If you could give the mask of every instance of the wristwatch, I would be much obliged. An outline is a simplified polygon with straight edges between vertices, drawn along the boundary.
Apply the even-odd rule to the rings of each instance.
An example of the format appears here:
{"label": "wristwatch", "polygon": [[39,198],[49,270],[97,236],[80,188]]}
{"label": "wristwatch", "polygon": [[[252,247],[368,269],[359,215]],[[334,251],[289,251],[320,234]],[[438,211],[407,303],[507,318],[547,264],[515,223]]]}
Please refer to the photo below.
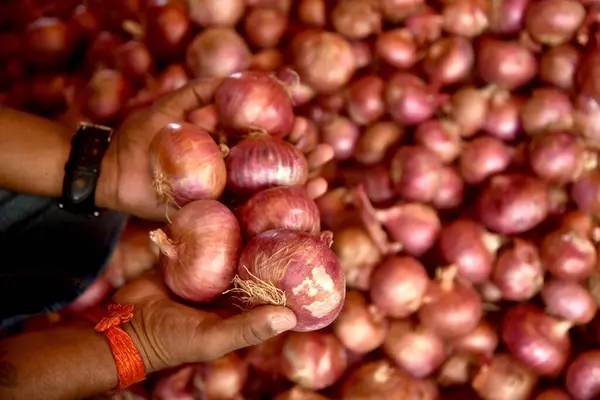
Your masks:
{"label": "wristwatch", "polygon": [[68,161],[65,166],[65,173],[61,197],[58,203],[58,207],[74,214],[98,217],[102,211],[95,206],[95,195],[102,159],[108,148],[111,140],[113,129],[108,127],[82,122],[72,139],[72,146]]}

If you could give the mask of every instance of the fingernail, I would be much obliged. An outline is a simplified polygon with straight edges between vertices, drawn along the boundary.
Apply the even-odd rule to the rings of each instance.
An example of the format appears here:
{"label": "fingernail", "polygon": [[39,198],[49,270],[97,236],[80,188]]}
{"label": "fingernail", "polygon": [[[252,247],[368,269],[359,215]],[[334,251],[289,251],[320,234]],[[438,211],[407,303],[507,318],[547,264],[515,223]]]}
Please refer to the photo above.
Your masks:
{"label": "fingernail", "polygon": [[271,327],[272,330],[276,333],[281,333],[285,331],[290,330],[294,326],[292,321],[290,321],[287,317],[281,316],[277,316],[272,318],[270,323]]}

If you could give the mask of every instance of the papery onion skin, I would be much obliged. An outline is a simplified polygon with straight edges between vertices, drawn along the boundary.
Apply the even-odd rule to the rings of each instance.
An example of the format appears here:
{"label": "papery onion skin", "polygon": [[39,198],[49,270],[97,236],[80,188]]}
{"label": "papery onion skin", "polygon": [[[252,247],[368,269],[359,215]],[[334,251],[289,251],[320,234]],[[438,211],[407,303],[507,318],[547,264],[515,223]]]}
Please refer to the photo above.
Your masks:
{"label": "papery onion skin", "polygon": [[236,270],[236,263],[242,243],[240,228],[234,214],[222,204],[214,200],[199,200],[188,204],[178,211],[165,231],[159,230],[151,232],[151,238],[158,246],[161,252],[160,263],[164,271],[165,284],[176,294],[187,300],[195,302],[207,302],[219,297],[230,285]]}
{"label": "papery onion skin", "polygon": [[362,164],[367,165],[372,165],[382,161],[388,153],[391,148],[403,138],[403,129],[399,124],[389,121],[378,121],[366,128],[359,137],[355,149],[355,159]]}
{"label": "papery onion skin", "polygon": [[406,69],[411,68],[418,60],[418,49],[413,36],[407,29],[393,29],[380,33],[376,40],[375,47],[377,56],[392,67]]}
{"label": "papery onion skin", "polygon": [[196,78],[205,77],[225,77],[235,73],[243,71],[249,67],[251,60],[251,54],[249,49],[243,38],[236,33],[233,29],[228,28],[213,27],[204,30],[194,38],[188,47],[186,55],[186,64]]}
{"label": "papery onion skin", "polygon": [[197,391],[207,400],[216,400],[228,398],[233,398],[240,394],[248,378],[249,373],[247,363],[236,353],[231,353],[212,361],[198,365],[193,380],[193,384]]}
{"label": "papery onion skin", "polygon": [[190,19],[183,3],[179,2],[157,0],[159,1],[146,1],[144,6],[143,17],[144,29],[143,33],[144,37],[144,42],[154,56],[161,61],[172,61],[181,60],[185,54],[185,50],[190,38],[191,26]]}
{"label": "papery onion skin", "polygon": [[512,246],[504,249],[499,254],[493,274],[493,281],[500,291],[504,299],[512,301],[525,301],[534,297],[543,286],[545,270],[537,248],[533,243],[517,238],[515,238]]}
{"label": "papery onion skin", "polygon": [[591,400],[597,398],[600,394],[600,382],[598,378],[597,372],[600,367],[600,350],[589,350],[577,356],[568,368],[566,373],[565,384],[566,388],[571,396],[577,400]]}
{"label": "papery onion skin", "polygon": [[88,83],[86,90],[86,97],[84,107],[85,114],[96,123],[111,125],[115,123],[121,115],[122,109],[131,91],[130,85],[120,72],[112,69],[101,69],[96,71]]}
{"label": "papery onion skin", "polygon": [[530,0],[506,0],[498,3],[493,3],[490,12],[490,30],[495,33],[504,34],[514,34],[520,31],[523,27],[526,10]]}
{"label": "papery onion skin", "polygon": [[375,266],[379,264],[382,258],[381,254],[365,230],[361,226],[346,226],[336,231],[335,235],[335,239],[331,247],[338,259],[348,287],[363,290],[368,290],[370,286],[372,272]]}
{"label": "papery onion skin", "polygon": [[585,279],[591,275],[595,269],[597,258],[596,250],[593,244],[589,239],[577,232],[571,231],[559,230],[548,233],[544,239],[540,247],[540,253],[542,261],[545,266],[552,275],[560,279],[573,281]]}
{"label": "papery onion skin", "polygon": [[194,200],[219,198],[225,188],[226,182],[226,169],[222,151],[209,134],[201,128],[188,123],[173,123],[167,125],[158,131],[153,138],[150,145],[150,152],[151,166],[154,178],[153,184],[162,203],[174,202],[181,206]]}
{"label": "papery onion skin", "polygon": [[295,147],[281,139],[263,135],[248,137],[232,147],[226,160],[228,188],[232,193],[243,196],[250,196],[262,190],[276,186],[289,186],[302,185],[307,182],[308,168],[306,159]]}
{"label": "papery onion skin", "polygon": [[462,150],[460,158],[460,169],[461,175],[467,184],[475,185],[483,182],[489,177],[505,170],[510,164],[513,155],[512,148],[507,145],[500,140],[489,136],[481,136],[467,143]]}
{"label": "papery onion skin", "polygon": [[580,2],[571,0],[540,0],[531,2],[527,10],[525,21],[525,27],[527,31],[537,41],[545,45],[553,46],[563,44],[570,41],[575,35],[578,29],[581,25],[586,15],[586,10]]}
{"label": "papery onion skin", "polygon": [[516,96],[512,96],[507,92],[502,91],[495,94],[493,94],[489,102],[486,119],[482,129],[487,134],[507,142],[515,140],[521,133],[520,110],[522,106],[523,100]]}
{"label": "papery onion skin", "polygon": [[563,318],[575,324],[588,324],[593,319],[597,312],[598,307],[589,291],[580,283],[553,279],[546,283],[541,292],[541,297],[546,307],[546,312],[553,315]]}
{"label": "papery onion skin", "polygon": [[488,83],[495,84],[507,90],[514,90],[526,84],[533,79],[537,71],[537,62],[533,54],[523,45],[515,41],[510,41],[487,38],[481,42],[479,47],[476,52],[477,60],[477,71],[480,77]]}
{"label": "papery onion skin", "polygon": [[220,26],[235,26],[241,19],[245,10],[246,2],[242,0],[188,0],[189,11],[190,19],[195,23],[203,27]]}
{"label": "papery onion skin", "polygon": [[536,386],[538,379],[532,371],[509,355],[503,353],[494,355],[488,363],[480,368],[472,382],[472,386],[479,396],[484,400],[528,400]]}
{"label": "papery onion skin", "polygon": [[395,154],[391,163],[391,177],[396,186],[397,192],[405,199],[409,201],[428,202],[433,199],[440,181],[442,166],[441,161],[437,155],[426,148],[422,146],[403,146]]}
{"label": "papery onion skin", "polygon": [[[345,292],[345,280],[337,258],[323,239],[306,233],[287,230],[274,230],[261,233],[248,242],[240,257],[238,267],[238,276],[244,281],[251,281],[255,283],[257,279],[280,289],[284,296],[283,302],[280,295],[272,302],[284,305],[296,313],[297,321],[294,331],[303,332],[321,329],[332,323],[339,314],[344,304]],[[249,298],[250,304],[261,304],[251,302],[258,299]]]}
{"label": "papery onion skin", "polygon": [[448,210],[457,208],[464,202],[465,194],[465,186],[464,182],[457,171],[453,166],[450,165],[443,168],[441,175],[440,185],[435,196],[432,200],[432,205],[438,210]]}
{"label": "papery onion skin", "polygon": [[281,374],[281,369],[280,369],[283,344],[288,333],[283,333],[254,346],[248,347],[245,353],[244,358],[253,369],[261,373],[274,376],[277,376]]}
{"label": "papery onion skin", "polygon": [[331,334],[323,332],[312,332],[300,333],[296,332],[290,334],[285,340],[282,350],[282,372],[288,379],[304,388],[314,390],[321,390],[335,383],[345,371],[347,366],[347,358],[345,350],[337,338]]}
{"label": "papery onion skin", "polygon": [[299,0],[298,9],[297,8],[298,19],[304,24],[308,26],[318,28],[322,28],[326,25],[327,21],[327,13],[326,7],[325,0]]}
{"label": "papery onion skin", "polygon": [[233,75],[224,79],[215,92],[215,104],[222,126],[235,131],[246,133],[253,130],[264,131],[275,137],[285,137],[290,133],[294,120],[293,107],[291,99],[284,86],[274,78],[264,73],[251,71]]}
{"label": "papery onion skin", "polygon": [[378,32],[381,28],[381,16],[378,9],[371,0],[339,0],[331,12],[331,18],[334,29],[339,33],[350,39],[362,39]]}

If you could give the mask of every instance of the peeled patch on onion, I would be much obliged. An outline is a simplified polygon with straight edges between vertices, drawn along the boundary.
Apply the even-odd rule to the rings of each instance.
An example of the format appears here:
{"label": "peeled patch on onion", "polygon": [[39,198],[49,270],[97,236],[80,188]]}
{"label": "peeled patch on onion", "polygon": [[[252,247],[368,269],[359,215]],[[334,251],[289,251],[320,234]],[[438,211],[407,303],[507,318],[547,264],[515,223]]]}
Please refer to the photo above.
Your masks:
{"label": "peeled patch on onion", "polygon": [[288,230],[272,230],[257,235],[246,245],[239,259],[237,275],[234,280],[235,292],[248,307],[269,304],[286,306],[296,313],[297,321],[295,331],[303,332],[321,329],[332,323],[339,314],[344,304],[345,292],[345,280],[337,258],[330,248],[332,235],[324,232],[319,236],[314,236],[307,233]]}

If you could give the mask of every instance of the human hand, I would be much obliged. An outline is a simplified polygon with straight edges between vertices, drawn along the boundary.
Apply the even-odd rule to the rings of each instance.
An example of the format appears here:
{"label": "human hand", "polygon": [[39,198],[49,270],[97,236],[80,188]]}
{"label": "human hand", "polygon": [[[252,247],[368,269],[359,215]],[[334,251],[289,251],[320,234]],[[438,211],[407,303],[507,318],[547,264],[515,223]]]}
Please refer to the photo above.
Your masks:
{"label": "human hand", "polygon": [[258,344],[285,331],[293,328],[296,324],[295,314],[287,308],[278,306],[262,306],[247,312],[224,319],[214,312],[204,311],[181,304],[172,298],[157,273],[151,272],[119,290],[113,297],[113,301],[122,304],[134,304],[135,308],[132,321],[124,326],[136,344],[144,359],[147,374],[153,372],[182,364],[214,360],[230,352],[241,348]]}

